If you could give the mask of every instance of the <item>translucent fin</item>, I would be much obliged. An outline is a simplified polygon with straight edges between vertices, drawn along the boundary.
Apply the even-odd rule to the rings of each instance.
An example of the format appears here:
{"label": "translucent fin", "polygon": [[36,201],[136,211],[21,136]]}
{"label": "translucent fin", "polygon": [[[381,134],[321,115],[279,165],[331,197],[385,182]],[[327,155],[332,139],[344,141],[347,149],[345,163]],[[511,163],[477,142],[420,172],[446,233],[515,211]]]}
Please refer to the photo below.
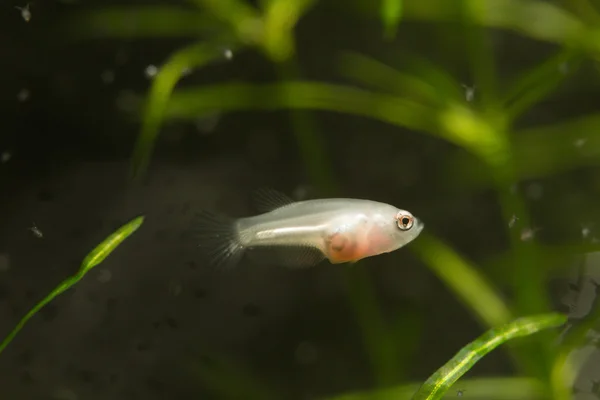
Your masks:
{"label": "translucent fin", "polygon": [[254,262],[262,264],[274,265],[291,268],[307,268],[315,266],[326,258],[319,249],[309,246],[297,245],[299,246],[259,246],[248,249],[247,254]]}
{"label": "translucent fin", "polygon": [[208,211],[201,211],[195,215],[193,222],[193,228],[191,229],[201,251],[207,257],[210,264],[215,267],[222,268],[233,268],[240,262],[245,250],[244,246],[240,243],[235,224],[235,219],[222,215]]}
{"label": "translucent fin", "polygon": [[254,191],[252,195],[253,203],[255,207],[259,212],[264,213],[269,212],[274,210],[291,204],[295,202],[295,201],[286,195],[276,190],[269,188],[261,188]]}

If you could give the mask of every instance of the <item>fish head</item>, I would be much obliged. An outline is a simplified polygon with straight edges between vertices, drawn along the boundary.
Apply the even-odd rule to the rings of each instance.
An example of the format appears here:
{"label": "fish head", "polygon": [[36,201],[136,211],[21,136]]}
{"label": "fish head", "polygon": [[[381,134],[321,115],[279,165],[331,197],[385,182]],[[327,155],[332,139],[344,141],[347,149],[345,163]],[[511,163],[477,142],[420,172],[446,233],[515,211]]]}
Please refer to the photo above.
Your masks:
{"label": "fish head", "polygon": [[400,209],[397,209],[394,219],[393,235],[400,248],[417,238],[424,228],[423,222],[418,218],[408,211]]}
{"label": "fish head", "polygon": [[361,204],[360,208],[341,217],[332,225],[336,228],[325,237],[324,252],[331,263],[355,262],[367,257],[375,256],[394,251],[406,245],[418,237],[424,227],[423,223],[411,213],[388,204],[371,202],[368,206]]}
{"label": "fish head", "polygon": [[370,245],[370,252],[375,254],[389,252],[396,250],[406,245],[416,239],[422,231],[424,227],[423,222],[409,211],[397,208],[392,206],[388,206],[381,210],[374,216],[374,220],[368,236],[368,241]]}

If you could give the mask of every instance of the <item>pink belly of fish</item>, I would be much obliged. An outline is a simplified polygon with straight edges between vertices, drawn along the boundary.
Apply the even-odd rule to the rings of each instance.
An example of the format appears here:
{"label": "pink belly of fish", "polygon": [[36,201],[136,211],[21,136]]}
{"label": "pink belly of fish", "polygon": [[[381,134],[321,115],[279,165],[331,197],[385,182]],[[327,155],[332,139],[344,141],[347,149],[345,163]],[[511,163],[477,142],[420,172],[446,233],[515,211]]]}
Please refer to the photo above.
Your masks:
{"label": "pink belly of fish", "polygon": [[335,264],[340,263],[357,261],[369,255],[369,243],[365,237],[351,236],[341,233],[336,233],[329,237],[326,242],[326,250],[328,259]]}

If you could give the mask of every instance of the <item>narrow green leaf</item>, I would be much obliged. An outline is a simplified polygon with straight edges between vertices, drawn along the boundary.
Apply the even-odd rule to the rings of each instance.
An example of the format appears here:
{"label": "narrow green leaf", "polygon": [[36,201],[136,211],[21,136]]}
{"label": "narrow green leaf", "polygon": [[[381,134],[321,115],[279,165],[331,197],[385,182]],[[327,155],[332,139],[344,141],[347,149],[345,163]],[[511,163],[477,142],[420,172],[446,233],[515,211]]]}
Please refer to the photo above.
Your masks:
{"label": "narrow green leaf", "polygon": [[[431,235],[422,233],[418,240],[409,248],[416,253],[431,270],[452,290],[468,309],[470,309],[481,324],[487,327],[496,326],[506,323],[511,319],[511,313],[508,307],[491,283],[479,273],[477,268],[459,255],[453,249]],[[540,363],[528,357],[527,353],[521,349],[510,348],[511,354],[517,363],[529,372],[537,372]],[[538,354],[538,359],[542,358]]]}
{"label": "narrow green leaf", "polygon": [[[307,169],[307,174],[322,196],[329,197],[337,193],[339,188],[334,175],[330,157],[321,133],[318,129],[313,113],[305,110],[290,110],[291,121],[297,144]],[[283,62],[278,65],[279,72],[282,80],[293,79],[299,79],[301,75],[300,67],[294,56],[286,62]]]}
{"label": "narrow green leaf", "polygon": [[384,34],[385,38],[389,40],[394,38],[396,34],[397,28],[399,24],[402,17],[403,8],[403,4],[404,0],[381,0],[381,17],[384,27]]}
{"label": "narrow green leaf", "polygon": [[295,48],[294,28],[302,16],[315,4],[316,0],[271,0],[266,5],[263,18],[264,22],[264,34],[262,40],[262,46],[273,62],[282,62],[287,60],[294,54]]}
{"label": "narrow green leaf", "polygon": [[[449,393],[442,398],[457,400],[459,390],[461,394],[461,400],[479,400],[483,399],[488,400],[547,400],[547,393],[542,383],[534,379],[517,377],[490,377],[488,378],[476,378],[459,380],[455,386],[456,392]],[[321,400],[375,400],[379,399],[384,400],[409,400],[412,396],[420,387],[422,383],[412,383],[379,390],[344,394],[327,398]]]}
{"label": "narrow green leaf", "polygon": [[82,279],[89,270],[101,262],[124,240],[139,228],[144,220],[144,216],[140,216],[126,224],[109,236],[99,245],[86,256],[80,268],[76,274],[66,279],[62,282],[45,297],[39,302],[22,318],[17,325],[0,344],[0,353],[5,349],[18,333],[32,317],[55,298],[73,286]]}
{"label": "narrow green leaf", "polygon": [[419,389],[412,398],[412,400],[434,400],[441,399],[457,380],[468,371],[483,357],[500,345],[510,340],[520,337],[529,336],[542,330],[559,327],[567,321],[567,317],[561,314],[551,313],[521,318],[497,328],[490,330],[468,345],[464,347],[449,361],[432,375]]}
{"label": "narrow green leaf", "polygon": [[188,9],[180,7],[164,6],[136,6],[130,7],[114,6],[88,11],[76,12],[65,21],[59,28],[67,32],[69,40],[77,40],[95,38],[154,38],[177,37],[196,37],[223,30],[224,25],[193,9]]}
{"label": "narrow green leaf", "polygon": [[418,64],[418,73],[409,73],[398,70],[381,62],[360,54],[350,52],[344,54],[340,57],[339,68],[343,75],[356,81],[371,86],[372,88],[399,95],[419,99],[432,106],[444,106],[451,102],[457,102],[462,101],[463,95],[460,85],[444,72],[431,65],[424,67],[425,62],[411,58],[410,62],[403,58],[403,63]]}
{"label": "narrow green leaf", "polygon": [[467,149],[495,167],[504,165],[508,154],[506,138],[496,132],[489,123],[463,104],[453,104],[442,111],[407,99],[343,86],[304,81],[289,81],[273,84],[257,85],[238,83],[231,83],[183,89],[174,93],[169,103],[165,116],[171,118],[194,118],[208,111],[259,110],[306,109],[335,111],[373,118],[392,124],[436,135]]}
{"label": "narrow green leaf", "polygon": [[481,12],[481,3],[469,1],[462,0],[455,2],[458,13],[458,28],[461,34],[466,52],[466,56],[473,85],[477,87],[478,95],[477,101],[481,106],[485,113],[495,112],[498,107],[497,101],[497,86],[495,68],[495,53],[491,41],[490,32],[478,22]]}
{"label": "narrow green leaf", "polygon": [[121,227],[102,242],[87,255],[81,264],[80,273],[85,274],[91,269],[99,264],[109,255],[126,239],[138,229],[144,221],[145,216],[139,216]]}
{"label": "narrow green leaf", "polygon": [[[543,265],[544,270],[548,276],[554,276],[559,273],[564,273],[566,269],[570,268],[577,259],[591,252],[600,252],[600,243],[592,243],[577,242],[559,245],[550,245],[538,244],[535,249],[539,265]],[[490,273],[494,280],[501,284],[508,284],[514,278],[510,275],[506,273],[506,266],[513,262],[514,256],[513,252],[509,250],[489,258],[484,264],[485,269]]]}
{"label": "narrow green leaf", "polygon": [[143,118],[141,131],[136,142],[132,162],[132,175],[137,178],[146,171],[163,119],[165,110],[174,87],[181,78],[187,69],[205,65],[210,61],[223,56],[222,48],[211,43],[199,42],[183,48],[176,52],[159,70],[153,81],[147,100]]}
{"label": "narrow green leaf", "polygon": [[397,336],[398,332],[394,330],[389,322],[382,312],[381,305],[378,300],[373,281],[368,269],[357,264],[344,272],[345,284],[348,289],[349,299],[353,307],[357,321],[360,326],[362,335],[376,383],[379,388],[387,387],[397,381],[398,375],[401,371],[400,346],[408,346],[411,337],[416,335],[420,327],[415,325],[420,321],[407,313],[403,313],[402,341],[399,341]]}
{"label": "narrow green leaf", "polygon": [[[462,0],[471,11],[472,22],[484,26],[509,30],[534,39],[576,47],[585,47],[589,49],[600,49],[600,43],[595,39],[598,35],[593,33],[577,18],[570,13],[554,4],[545,1],[535,0],[524,1],[520,0]],[[461,21],[463,17],[461,7],[457,7],[455,2],[444,0],[420,0],[406,2],[404,15],[406,19],[446,22],[453,21]],[[535,16],[537,23],[531,23],[531,16]]]}
{"label": "narrow green leaf", "polygon": [[438,132],[438,126],[431,118],[433,110],[416,102],[398,97],[374,93],[350,87],[306,81],[290,81],[281,83],[265,84],[229,83],[182,89],[174,92],[169,102],[165,116],[173,119],[196,118],[198,114],[216,110],[231,111],[305,109],[336,111],[379,119],[397,125],[428,132]]}
{"label": "narrow green leaf", "polygon": [[238,0],[191,0],[193,3],[209,12],[213,17],[229,25],[236,33],[237,38],[241,43],[255,45],[261,42],[264,34],[263,30],[264,28],[262,19],[257,10],[246,2]]}
{"label": "narrow green leaf", "polygon": [[[573,119],[516,131],[511,136],[513,157],[516,177],[520,180],[533,179],[538,179],[584,167],[594,167],[600,165],[600,136],[595,134],[600,128],[600,114],[592,114],[579,117]],[[450,158],[447,163],[447,186],[462,190],[466,188],[483,190],[493,185],[489,172],[485,168],[481,168],[481,162],[473,157],[467,157],[463,154],[459,154]]]}
{"label": "narrow green leaf", "polygon": [[431,268],[438,277],[448,285],[450,289],[454,292],[485,326],[497,326],[508,322],[511,317],[509,310],[490,283],[478,273],[475,267],[461,257],[448,246],[431,235],[422,233],[418,240],[413,243],[410,248]]}
{"label": "narrow green leaf", "polygon": [[503,102],[507,112],[511,119],[514,119],[552,92],[565,79],[566,73],[562,71],[566,65],[571,70],[576,69],[581,62],[582,58],[578,52],[568,49],[561,52],[540,64],[527,71],[512,84],[507,91],[504,97]]}

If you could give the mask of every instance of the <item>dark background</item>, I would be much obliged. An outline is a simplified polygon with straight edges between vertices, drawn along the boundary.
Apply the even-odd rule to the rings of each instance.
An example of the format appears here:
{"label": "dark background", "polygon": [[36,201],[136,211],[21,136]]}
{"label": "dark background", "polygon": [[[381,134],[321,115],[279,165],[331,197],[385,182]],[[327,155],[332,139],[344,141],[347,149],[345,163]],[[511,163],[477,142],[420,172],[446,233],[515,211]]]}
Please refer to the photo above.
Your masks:
{"label": "dark background", "polygon": [[[311,398],[371,387],[375,382],[348,293],[354,285],[372,282],[388,326],[404,345],[397,355],[403,368],[397,382],[422,381],[464,345],[483,332],[467,310],[407,248],[358,263],[348,282],[347,265],[320,264],[317,268],[297,271],[245,263],[226,273],[210,270],[201,262],[189,234],[193,213],[205,207],[237,216],[253,213],[248,197],[256,187],[269,186],[299,198],[316,193],[297,148],[287,112],[233,113],[206,120],[165,124],[145,179],[136,183],[129,180],[129,160],[140,124],[126,113],[128,99],[143,95],[151,82],[143,72],[149,64],[159,65],[183,42],[175,40],[98,40],[73,43],[55,42],[46,36],[46,27],[67,12],[85,5],[42,1],[31,3],[32,21],[24,22],[13,3],[4,1],[0,13],[0,151],[12,155],[0,168],[0,335],[4,336],[37,301],[77,268],[85,254],[120,225],[140,214],[147,215],[143,227],[73,289],[56,299],[33,318],[0,357],[0,386],[3,399],[159,399],[220,398],[189,366],[194,361],[209,371],[220,356],[235,361],[286,399]],[[406,208],[424,220],[427,229],[446,240],[468,258],[478,261],[507,248],[499,206],[493,192],[455,189],[445,179],[446,162],[462,150],[436,138],[357,117],[332,113],[313,113],[342,196],[373,199]],[[315,8],[297,27],[298,59],[305,78],[337,81],[333,54],[350,49],[387,60],[398,60],[395,49],[411,49],[440,64],[470,86],[465,60],[458,37],[450,26],[406,22],[394,43],[382,43],[380,23],[324,6]],[[529,200],[541,236],[579,235],[579,220],[593,217],[594,194],[600,186],[596,170],[569,172],[542,182],[524,182],[520,189],[543,188],[542,195]],[[522,124],[547,122],[595,109],[597,93],[584,72],[522,119]],[[210,66],[186,78],[181,85],[228,80],[267,81],[278,79],[271,64],[254,51],[235,54],[230,62]],[[495,32],[494,43],[500,76],[509,76],[548,55],[551,47],[506,33]],[[481,361],[468,376],[510,375],[514,369],[505,352],[496,351]],[[566,206],[580,209],[562,233],[556,233],[556,210]],[[502,287],[502,271],[484,271]],[[23,88],[30,93],[25,101],[17,97]],[[44,236],[38,237],[30,228],[35,224]],[[104,2],[87,1],[85,7]]]}

